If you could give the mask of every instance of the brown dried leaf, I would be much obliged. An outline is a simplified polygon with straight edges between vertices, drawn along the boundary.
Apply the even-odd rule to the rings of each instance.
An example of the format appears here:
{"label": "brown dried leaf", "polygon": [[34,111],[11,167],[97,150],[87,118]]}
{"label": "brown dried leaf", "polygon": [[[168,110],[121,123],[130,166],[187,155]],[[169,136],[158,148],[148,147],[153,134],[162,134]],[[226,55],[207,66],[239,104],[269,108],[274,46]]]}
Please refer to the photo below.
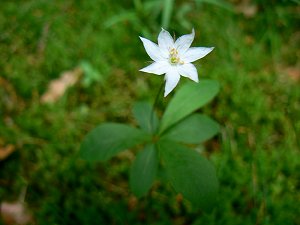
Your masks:
{"label": "brown dried leaf", "polygon": [[287,73],[290,79],[293,79],[291,80],[298,82],[296,81],[300,81],[300,69],[295,67],[290,67],[286,69],[286,73]]}
{"label": "brown dried leaf", "polygon": [[14,146],[10,144],[6,146],[3,146],[5,147],[0,146],[0,161],[4,160],[5,159],[11,154],[15,151],[15,146]]}
{"label": "brown dried leaf", "polygon": [[67,89],[75,84],[78,80],[80,76],[83,72],[82,72],[81,68],[75,68],[74,70],[63,72],[59,78],[54,80],[49,83],[48,90],[43,95],[41,98],[41,102],[44,103],[53,103],[57,101],[60,97],[62,97]]}
{"label": "brown dried leaf", "polygon": [[247,0],[242,1],[240,4],[239,3],[236,7],[236,12],[244,14],[245,17],[250,18],[254,17],[257,13],[258,9],[257,5],[254,5],[251,1]]}
{"label": "brown dried leaf", "polygon": [[4,222],[4,224],[9,225],[24,225],[29,223],[32,219],[32,217],[26,208],[23,202],[10,202],[12,203],[6,202],[2,202],[0,206],[1,217]]}
{"label": "brown dried leaf", "polygon": [[277,71],[280,75],[281,80],[285,82],[287,80],[289,80],[293,82],[299,82],[300,80],[300,70],[299,66],[297,66],[293,67],[289,66],[282,65],[277,67]]}
{"label": "brown dried leaf", "polygon": [[138,203],[138,200],[135,196],[131,196],[128,200],[128,208],[131,212],[133,210],[137,207]]}
{"label": "brown dried leaf", "polygon": [[4,114],[10,114],[17,110],[21,110],[24,106],[24,103],[22,99],[18,97],[15,89],[13,85],[7,80],[0,76],[0,107],[2,111],[3,109]]}

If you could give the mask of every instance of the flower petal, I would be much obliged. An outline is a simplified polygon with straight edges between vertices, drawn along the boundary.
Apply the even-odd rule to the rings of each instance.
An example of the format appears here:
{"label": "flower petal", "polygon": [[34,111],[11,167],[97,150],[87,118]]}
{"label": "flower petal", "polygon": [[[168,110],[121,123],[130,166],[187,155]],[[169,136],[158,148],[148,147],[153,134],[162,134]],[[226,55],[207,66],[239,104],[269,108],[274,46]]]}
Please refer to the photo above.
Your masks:
{"label": "flower petal", "polygon": [[215,47],[191,47],[193,48],[189,48],[182,57],[182,60],[187,63],[196,61],[197,60],[204,57],[205,56],[211,52],[214,48]]}
{"label": "flower petal", "polygon": [[165,87],[164,97],[165,97],[175,88],[178,83],[180,79],[180,77],[179,73],[178,73],[176,68],[171,68],[173,69],[169,69],[166,74],[165,77],[166,82]]}
{"label": "flower petal", "polygon": [[194,29],[193,29],[191,34],[184,35],[178,38],[175,43],[175,48],[178,50],[179,54],[182,54],[187,51],[194,39],[195,34]]}
{"label": "flower petal", "polygon": [[188,78],[196,82],[198,82],[199,81],[198,76],[197,70],[195,66],[193,64],[189,63],[185,64],[177,66],[178,73],[183,76]]}
{"label": "flower petal", "polygon": [[164,61],[158,61],[160,62],[155,62],[146,67],[141,69],[140,71],[148,73],[151,73],[159,75],[165,74],[169,67],[170,66],[168,62]]}
{"label": "flower petal", "polygon": [[161,52],[158,46],[158,45],[147,39],[142,37],[140,37],[140,38],[143,43],[145,49],[147,53],[150,57],[151,59],[155,61],[159,61],[159,60],[163,59]]}
{"label": "flower petal", "polygon": [[174,47],[174,41],[172,37],[169,32],[165,30],[164,31],[163,27],[158,37],[158,45],[164,56],[164,57],[168,57],[170,49]]}

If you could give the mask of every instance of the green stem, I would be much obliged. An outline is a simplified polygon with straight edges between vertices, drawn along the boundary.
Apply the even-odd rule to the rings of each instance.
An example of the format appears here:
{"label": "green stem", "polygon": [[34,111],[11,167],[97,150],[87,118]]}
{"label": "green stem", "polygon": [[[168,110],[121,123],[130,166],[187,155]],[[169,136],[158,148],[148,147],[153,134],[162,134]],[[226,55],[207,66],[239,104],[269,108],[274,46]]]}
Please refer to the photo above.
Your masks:
{"label": "green stem", "polygon": [[154,134],[154,126],[153,122],[154,118],[154,113],[155,109],[157,106],[159,97],[163,89],[164,83],[162,83],[157,94],[154,102],[152,108],[150,120],[151,130]]}
{"label": "green stem", "polygon": [[173,9],[174,1],[175,0],[165,0],[164,3],[163,8],[162,23],[162,27],[166,29],[168,29],[170,22]]}

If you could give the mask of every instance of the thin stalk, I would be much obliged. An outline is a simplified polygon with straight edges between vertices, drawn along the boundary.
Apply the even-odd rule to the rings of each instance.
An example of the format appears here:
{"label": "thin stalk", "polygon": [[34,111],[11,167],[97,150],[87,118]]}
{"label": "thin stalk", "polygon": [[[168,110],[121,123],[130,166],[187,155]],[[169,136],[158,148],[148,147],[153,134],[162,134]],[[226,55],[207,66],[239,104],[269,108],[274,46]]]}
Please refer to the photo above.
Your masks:
{"label": "thin stalk", "polygon": [[153,122],[154,118],[154,113],[155,109],[157,106],[159,97],[163,89],[164,83],[162,83],[159,89],[154,102],[152,108],[150,119],[151,131],[154,132],[154,126]]}
{"label": "thin stalk", "polygon": [[173,9],[174,1],[175,0],[164,0],[163,8],[162,21],[162,27],[166,29],[168,29],[170,22]]}

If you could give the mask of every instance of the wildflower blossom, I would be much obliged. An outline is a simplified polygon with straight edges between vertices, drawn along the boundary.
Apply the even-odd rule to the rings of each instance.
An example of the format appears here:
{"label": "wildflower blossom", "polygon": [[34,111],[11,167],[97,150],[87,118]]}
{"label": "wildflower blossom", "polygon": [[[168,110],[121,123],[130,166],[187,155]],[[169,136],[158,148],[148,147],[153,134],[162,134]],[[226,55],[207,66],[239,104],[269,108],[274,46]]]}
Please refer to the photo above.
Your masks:
{"label": "wildflower blossom", "polygon": [[175,41],[171,36],[169,32],[163,29],[162,29],[158,37],[158,45],[149,40],[145,38],[141,37],[140,38],[144,46],[147,53],[154,62],[148,66],[140,70],[141,72],[151,73],[159,75],[165,74],[165,80],[166,80],[164,96],[166,97],[176,86],[180,80],[180,76],[186,77],[198,83],[198,75],[196,67],[191,63],[204,57],[214,49],[213,47],[190,47],[194,39],[195,33],[193,29],[191,34],[184,35],[180,37]]}

